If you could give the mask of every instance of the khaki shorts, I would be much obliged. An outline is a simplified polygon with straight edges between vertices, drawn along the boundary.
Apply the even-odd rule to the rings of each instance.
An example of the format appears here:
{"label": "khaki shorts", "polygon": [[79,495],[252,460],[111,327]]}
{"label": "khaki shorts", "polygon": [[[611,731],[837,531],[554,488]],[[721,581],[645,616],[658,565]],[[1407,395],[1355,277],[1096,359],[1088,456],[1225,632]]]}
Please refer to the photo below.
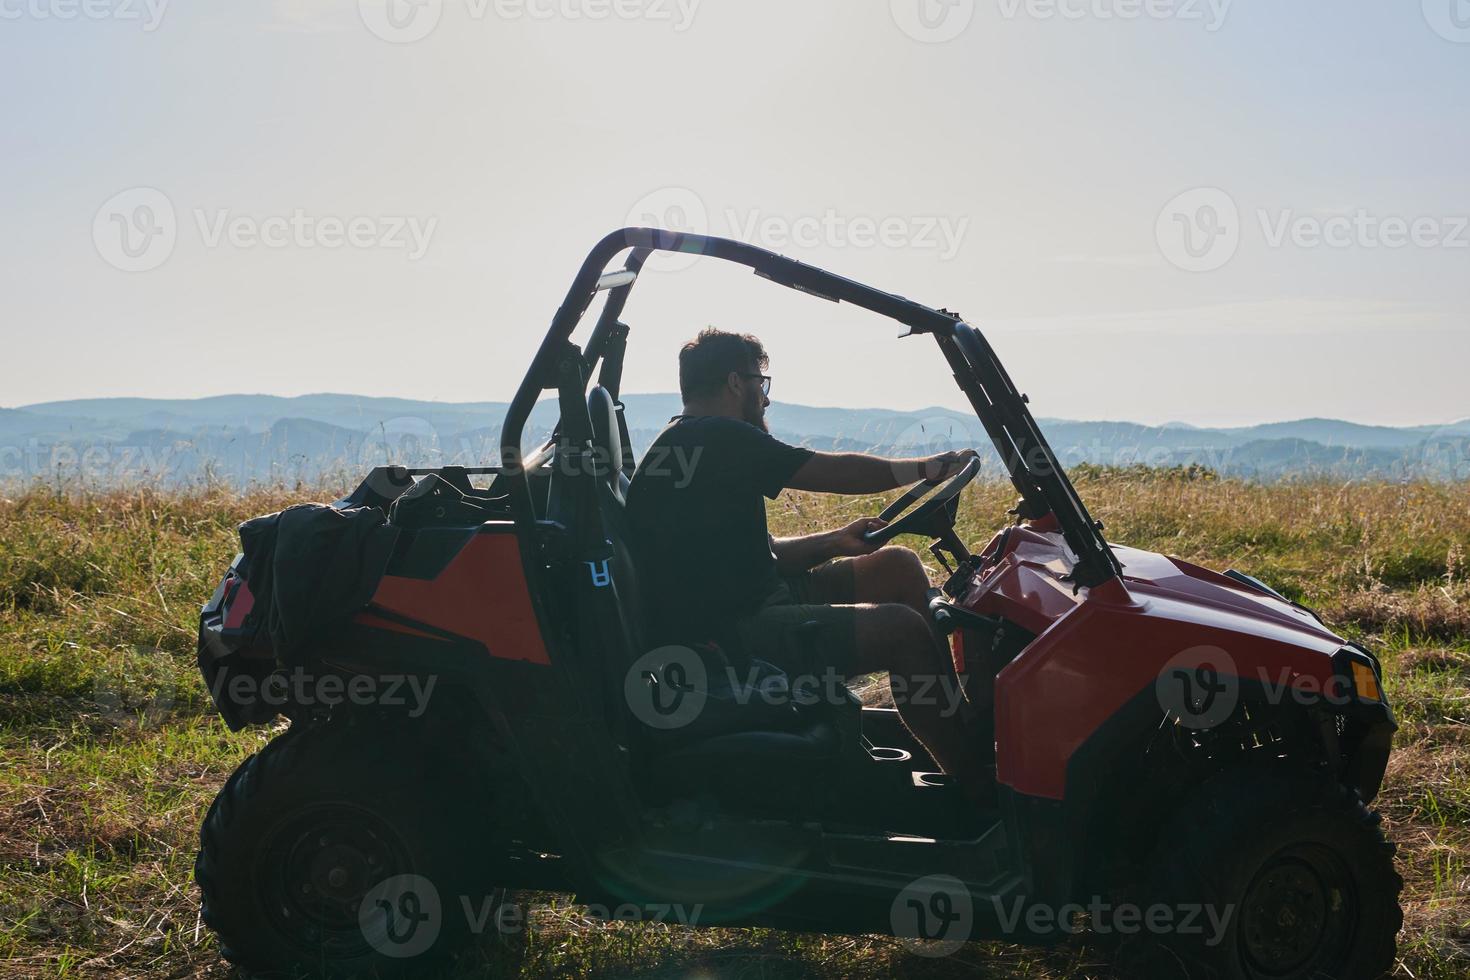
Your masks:
{"label": "khaki shorts", "polygon": [[[808,571],[782,577],[782,583],[756,612],[736,621],[734,629],[743,656],[766,661],[793,675],[801,674],[819,676],[829,668],[844,678],[855,676],[857,659],[857,641],[855,575],[852,559],[833,560]],[[821,625],[808,632],[801,628],[809,622]]]}

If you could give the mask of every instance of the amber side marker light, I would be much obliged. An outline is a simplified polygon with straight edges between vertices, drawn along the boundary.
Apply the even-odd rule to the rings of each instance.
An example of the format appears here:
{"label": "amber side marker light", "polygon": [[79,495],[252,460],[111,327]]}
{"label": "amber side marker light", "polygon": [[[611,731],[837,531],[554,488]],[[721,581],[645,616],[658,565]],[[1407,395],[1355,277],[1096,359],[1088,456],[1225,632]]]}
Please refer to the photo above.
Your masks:
{"label": "amber side marker light", "polygon": [[1358,697],[1367,700],[1378,701],[1382,699],[1378,682],[1372,667],[1354,660],[1351,665],[1355,691]]}

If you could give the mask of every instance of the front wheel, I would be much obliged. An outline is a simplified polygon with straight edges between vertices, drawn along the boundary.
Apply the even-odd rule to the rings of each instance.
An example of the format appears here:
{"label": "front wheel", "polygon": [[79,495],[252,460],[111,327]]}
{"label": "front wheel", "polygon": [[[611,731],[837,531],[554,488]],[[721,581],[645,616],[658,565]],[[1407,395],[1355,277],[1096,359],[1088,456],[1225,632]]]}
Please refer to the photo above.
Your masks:
{"label": "front wheel", "polygon": [[475,772],[455,771],[443,749],[424,738],[423,726],[406,719],[368,716],[296,725],[238,767],[212,804],[203,824],[194,874],[201,890],[203,921],[218,934],[223,955],[249,972],[282,975],[398,976],[423,972],[470,943],[476,932],[495,932],[504,892],[486,887],[490,842],[477,830],[489,823],[490,801]]}
{"label": "front wheel", "polygon": [[1205,783],[1162,836],[1149,865],[1149,901],[1165,907],[1155,921],[1168,924],[1148,940],[1148,974],[1231,980],[1376,980],[1392,967],[1402,915],[1397,899],[1402,882],[1393,865],[1394,848],[1381,833],[1378,816],[1367,809],[1355,792],[1317,774],[1284,767],[1228,772]]}

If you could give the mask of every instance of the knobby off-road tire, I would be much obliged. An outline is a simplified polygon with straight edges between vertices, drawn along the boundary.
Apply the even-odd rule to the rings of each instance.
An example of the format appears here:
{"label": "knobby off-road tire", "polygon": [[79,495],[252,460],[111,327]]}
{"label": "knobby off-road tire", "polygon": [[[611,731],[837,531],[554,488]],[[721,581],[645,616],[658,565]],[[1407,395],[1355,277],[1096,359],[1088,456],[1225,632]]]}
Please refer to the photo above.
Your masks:
{"label": "knobby off-road tire", "polygon": [[[218,935],[223,955],[251,975],[393,977],[437,974],[449,956],[474,942],[476,933],[494,936],[504,892],[489,886],[490,845],[483,832],[492,802],[476,772],[464,772],[418,722],[406,718],[368,714],[294,726],[237,768],[213,802],[202,825],[195,875],[202,897],[201,919]],[[514,972],[515,940],[490,951],[501,972]]]}
{"label": "knobby off-road tire", "polygon": [[1284,766],[1227,772],[1206,782],[1163,832],[1147,871],[1147,902],[1164,904],[1179,923],[1181,909],[1212,906],[1219,916],[1229,912],[1228,924],[1216,933],[1204,915],[1202,932],[1166,931],[1136,944],[1124,961],[1136,975],[1214,980],[1377,980],[1393,967],[1402,913],[1397,899],[1403,882],[1393,866],[1394,846],[1383,837],[1378,815],[1368,809],[1354,791],[1318,774]]}

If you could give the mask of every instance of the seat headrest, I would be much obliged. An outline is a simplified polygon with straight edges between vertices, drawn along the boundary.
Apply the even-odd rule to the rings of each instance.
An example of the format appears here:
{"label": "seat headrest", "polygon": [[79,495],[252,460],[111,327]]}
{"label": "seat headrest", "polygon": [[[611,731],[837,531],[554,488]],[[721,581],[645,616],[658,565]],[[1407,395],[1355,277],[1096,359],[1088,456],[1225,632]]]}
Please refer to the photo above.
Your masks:
{"label": "seat headrest", "polygon": [[623,453],[620,428],[618,424],[616,404],[605,388],[597,384],[590,391],[588,397],[588,410],[593,430],[593,441],[599,468],[608,466],[607,474],[614,478],[622,471]]}

